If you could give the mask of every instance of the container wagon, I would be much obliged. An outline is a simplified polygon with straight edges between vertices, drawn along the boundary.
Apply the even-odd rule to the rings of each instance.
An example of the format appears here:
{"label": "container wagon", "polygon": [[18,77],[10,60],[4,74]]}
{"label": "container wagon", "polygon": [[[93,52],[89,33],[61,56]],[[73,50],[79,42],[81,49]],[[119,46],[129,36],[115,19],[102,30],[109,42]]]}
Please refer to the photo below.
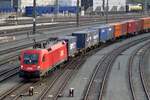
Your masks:
{"label": "container wagon", "polygon": [[87,49],[91,47],[92,47],[93,43],[92,36],[93,38],[93,34],[87,30],[82,30],[84,31],[79,31],[72,33],[72,36],[76,36],[77,38],[77,49],[80,51],[86,50]]}
{"label": "container wagon", "polygon": [[70,57],[74,57],[77,53],[77,46],[76,48],[77,38],[74,36],[58,36],[58,40],[64,40],[67,44],[67,48],[68,56]]}
{"label": "container wagon", "polygon": [[123,36],[127,36],[128,35],[127,32],[128,34],[127,29],[128,25],[127,22],[123,21],[122,24],[122,34]]}
{"label": "container wagon", "polygon": [[145,17],[147,18],[141,18],[142,21],[143,31],[149,32],[150,30],[150,17]]}
{"label": "container wagon", "polygon": [[135,34],[137,30],[135,29],[137,29],[136,26],[136,20],[128,20],[127,23],[127,33],[130,35],[135,35]]}
{"label": "container wagon", "polygon": [[94,47],[98,45],[99,43],[99,37],[98,30],[91,28],[87,29],[86,31],[91,34],[91,38],[92,42],[91,43],[92,47]]}
{"label": "container wagon", "polygon": [[124,35],[123,32],[122,24],[124,23],[120,22],[116,22],[118,23],[112,23],[108,25],[115,27],[114,28],[114,36],[116,39],[119,38]]}
{"label": "container wagon", "polygon": [[138,19],[137,21],[136,19],[136,29],[137,33],[136,31],[137,34],[141,33],[143,29],[141,28],[143,28],[142,25],[142,20]]}
{"label": "container wagon", "polygon": [[98,30],[99,38],[99,42],[103,42],[104,43],[108,40],[109,36],[109,30],[108,32],[109,27],[106,25],[100,25],[102,26],[93,27]]}

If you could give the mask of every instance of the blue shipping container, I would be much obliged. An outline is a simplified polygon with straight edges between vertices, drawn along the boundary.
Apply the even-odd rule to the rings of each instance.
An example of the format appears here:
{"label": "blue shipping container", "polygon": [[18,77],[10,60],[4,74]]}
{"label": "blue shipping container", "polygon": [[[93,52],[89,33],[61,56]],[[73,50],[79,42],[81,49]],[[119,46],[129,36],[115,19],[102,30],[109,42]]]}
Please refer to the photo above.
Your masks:
{"label": "blue shipping container", "polygon": [[72,33],[72,36],[76,36],[77,38],[77,48],[80,49],[85,49],[92,46],[93,42],[92,39],[92,35],[89,31],[85,30],[81,31],[80,31]]}
{"label": "blue shipping container", "polygon": [[104,42],[104,43],[108,40],[110,40],[111,36],[111,34],[109,30],[109,26],[107,25],[100,25],[102,26],[93,27],[98,30],[99,34],[99,40],[100,42]]}
{"label": "blue shipping container", "polygon": [[[55,7],[53,6],[37,6],[36,9],[36,14],[37,16],[41,16],[43,14],[50,14],[54,12]],[[25,9],[25,14],[28,16],[32,16],[33,14],[33,7],[31,6],[27,6]]]}
{"label": "blue shipping container", "polygon": [[113,40],[111,39],[115,39],[114,32],[114,26],[109,25],[108,33],[109,33],[108,39]]}
{"label": "blue shipping container", "polygon": [[94,29],[97,29],[99,34],[99,42],[106,42],[107,38],[107,34],[108,30],[107,32],[108,28],[109,27],[103,26],[96,26],[98,27],[94,27]]}
{"label": "blue shipping container", "polygon": [[[77,7],[73,6],[58,6],[60,7],[54,6],[37,6],[36,9],[36,13],[39,17],[40,16],[43,14],[48,14],[57,13],[59,10],[59,13],[67,12],[72,13],[77,13],[78,10]],[[25,9],[25,14],[28,16],[32,16],[33,14],[33,7],[31,6],[27,6]]]}

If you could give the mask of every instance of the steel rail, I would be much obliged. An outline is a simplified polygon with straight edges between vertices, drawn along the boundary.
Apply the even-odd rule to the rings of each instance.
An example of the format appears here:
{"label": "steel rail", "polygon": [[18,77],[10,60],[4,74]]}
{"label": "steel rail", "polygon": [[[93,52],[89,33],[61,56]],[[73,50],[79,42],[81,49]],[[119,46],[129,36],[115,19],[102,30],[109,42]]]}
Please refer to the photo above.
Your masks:
{"label": "steel rail", "polygon": [[2,72],[4,73],[0,73],[0,82],[2,82],[7,79],[11,78],[12,76],[17,75],[19,71],[19,67],[17,67],[12,69]]}
{"label": "steel rail", "polygon": [[[69,22],[65,23],[63,22],[61,23],[52,25],[48,25],[36,26],[38,27],[37,31],[50,30],[61,29],[71,27],[69,28],[76,26],[76,25],[75,21],[74,23],[67,23]],[[32,28],[31,30],[32,27],[28,28],[26,28],[18,29],[20,30],[16,29],[16,32],[17,30],[19,31],[17,32],[13,33],[11,32],[15,30],[12,30],[9,32],[10,31],[5,31],[4,34],[0,35],[3,36],[5,36],[10,35],[8,36],[13,35],[19,35],[23,34],[32,33]],[[90,25],[98,23],[97,20],[100,20],[99,24],[100,22],[101,24],[105,23],[105,19],[96,18],[92,19],[87,18],[89,19],[84,19],[80,20],[81,22],[80,21],[80,26],[87,25],[87,24]],[[139,18],[142,16],[135,16],[137,17],[130,15],[128,16],[124,16],[126,17],[122,16],[124,17],[120,16],[116,17],[118,18],[109,18],[109,20],[113,20],[124,19]],[[41,33],[40,31],[39,33]]]}
{"label": "steel rail", "polygon": [[84,100],[88,100],[88,96],[91,90],[92,86],[93,83],[96,77],[97,74],[98,76],[98,71],[101,70],[102,70],[101,68],[102,66],[103,70],[103,72],[99,71],[104,74],[102,76],[102,81],[100,85],[100,88],[98,89],[99,93],[98,97],[99,99],[100,100],[102,99],[102,95],[104,91],[104,87],[105,87],[107,82],[106,82],[111,68],[113,63],[118,55],[122,52],[131,47],[141,42],[149,39],[150,37],[145,37],[147,38],[138,39],[136,40],[121,46],[118,48],[107,54],[102,60],[103,61],[101,61],[97,64],[97,67],[100,67],[98,68],[94,71],[94,73],[91,77],[88,85],[83,97]]}
{"label": "steel rail", "polygon": [[[129,62],[128,62],[128,78],[129,78],[129,87],[130,87],[131,93],[132,94],[132,98],[133,100],[139,100],[137,99],[136,94],[134,89],[134,85],[132,80],[132,74],[134,73],[132,72],[132,64],[133,64],[134,57],[137,55],[138,52],[141,50],[141,48],[144,48],[144,53],[147,48],[144,47],[147,47],[147,45],[149,45],[150,42],[146,43],[143,45],[137,48],[131,55],[130,59],[129,59]],[[141,84],[143,88],[143,91],[147,99],[147,100],[149,100],[148,96],[147,96],[147,93],[146,94],[145,88],[142,81],[143,79],[140,74],[140,78],[141,80],[140,80],[142,84]],[[139,68],[139,72],[141,73],[141,69]],[[139,67],[140,67],[140,62],[142,61],[140,60],[140,62],[139,62]],[[149,48],[149,47],[148,47]]]}
{"label": "steel rail", "polygon": [[[92,54],[98,51],[102,48],[106,46],[107,45],[104,45],[99,48],[95,48],[95,49],[90,51],[86,53],[81,55],[80,57],[76,58],[77,60],[72,62],[71,64],[73,65],[66,65],[69,66],[64,69],[69,69],[69,71],[65,72],[67,73],[62,74],[61,78],[63,75],[63,82],[61,79],[62,84],[61,82],[61,87],[57,88],[55,94],[54,96],[53,94],[53,100],[57,100],[59,96],[67,84],[67,83],[75,73],[77,73],[78,70],[87,58],[86,56],[89,56],[94,55]],[[39,96],[39,100],[43,100],[46,95],[50,90],[53,86],[54,88],[55,83],[59,80],[59,78],[53,83],[48,88],[47,86],[47,90],[45,90],[44,94],[41,96]],[[81,61],[80,62],[80,63],[77,62]],[[108,45],[110,45],[109,43]]]}
{"label": "steel rail", "polygon": [[148,43],[148,46],[145,50],[140,57],[140,61],[139,66],[140,76],[142,83],[142,85],[144,89],[146,96],[147,100],[150,100],[150,95],[148,89],[149,89],[147,85],[148,83],[144,77],[144,73],[143,69],[144,71],[143,66],[145,66],[144,61],[145,60],[144,57],[145,53],[150,49],[150,45]]}

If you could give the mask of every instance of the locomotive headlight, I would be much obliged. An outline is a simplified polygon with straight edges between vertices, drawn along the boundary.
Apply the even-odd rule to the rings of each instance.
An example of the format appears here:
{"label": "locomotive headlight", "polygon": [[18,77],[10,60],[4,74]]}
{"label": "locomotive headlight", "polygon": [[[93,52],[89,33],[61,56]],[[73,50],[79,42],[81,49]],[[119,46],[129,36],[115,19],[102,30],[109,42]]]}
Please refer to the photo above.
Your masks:
{"label": "locomotive headlight", "polygon": [[21,65],[20,68],[23,69],[23,65]]}
{"label": "locomotive headlight", "polygon": [[40,66],[37,66],[37,69],[40,69]]}

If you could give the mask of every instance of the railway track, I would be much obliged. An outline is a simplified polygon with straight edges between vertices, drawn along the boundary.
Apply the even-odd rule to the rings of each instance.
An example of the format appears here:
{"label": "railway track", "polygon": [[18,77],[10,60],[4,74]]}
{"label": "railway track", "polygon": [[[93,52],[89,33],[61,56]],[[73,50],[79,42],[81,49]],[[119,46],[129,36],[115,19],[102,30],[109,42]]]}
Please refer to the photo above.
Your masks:
{"label": "railway track", "polygon": [[[76,22],[76,16],[63,16],[65,17],[58,16],[55,16],[51,17],[37,17],[37,23],[41,23],[54,22]],[[26,19],[18,20],[20,19],[16,20],[10,20],[13,21],[17,21],[17,25],[19,25],[32,24],[33,18],[32,20],[32,16],[30,19]],[[90,15],[86,16],[80,16],[80,19],[84,19],[82,20],[87,19],[93,19],[97,18],[101,19],[105,19],[105,16],[93,15]],[[127,16],[127,13],[123,13],[125,14],[122,13],[120,14],[109,14],[109,17],[112,17],[117,16],[117,17],[121,15]],[[135,13],[131,13],[129,14],[128,12],[128,15],[135,15],[136,16],[141,14]]]}
{"label": "railway track", "polygon": [[[129,66],[128,70],[129,84],[132,96],[132,99],[135,100],[150,100],[146,85],[145,84],[143,73],[142,69],[143,67],[142,68],[142,63],[144,59],[143,60],[143,56],[145,53],[150,47],[149,43],[150,43],[150,42],[147,43],[145,44],[136,49],[135,52],[133,52],[129,60],[128,66]],[[139,62],[137,66],[134,64],[134,60],[138,58],[135,58],[138,56],[139,58],[138,60]]]}
{"label": "railway track", "polygon": [[[72,77],[73,73],[77,72],[80,66],[84,61],[85,59],[86,61],[87,56],[91,55],[102,48],[108,45],[111,45],[109,44],[105,44],[99,48],[95,49],[92,51],[88,52],[88,53],[77,57],[72,60],[68,63],[63,66],[65,67],[62,67],[62,71],[60,68],[60,72],[58,69],[58,74],[56,71],[56,76],[51,76],[51,80],[50,81],[48,76],[47,78],[33,84],[26,87],[24,87],[24,85],[24,84],[18,88],[17,86],[16,88],[12,90],[14,91],[9,92],[9,94],[4,95],[2,99],[6,100],[11,97],[9,96],[15,94],[15,96],[10,98],[12,99],[10,100],[18,100],[21,96],[19,95],[26,94],[30,86],[32,86],[36,88],[37,87],[41,86],[41,82],[42,83],[48,84],[47,85],[37,97],[37,99],[42,100],[43,100],[43,99],[47,94],[48,92],[49,94],[49,90],[52,91],[51,89],[52,87],[54,88],[55,86],[55,89],[53,89],[55,92],[55,96],[54,94],[53,99],[56,99],[59,95],[59,94],[65,86],[70,78]],[[21,91],[20,90],[20,88],[23,90],[25,90],[23,91]],[[17,91],[20,91],[20,92],[18,94]],[[24,89],[22,89],[23,86],[24,88]],[[57,87],[56,85],[57,82]],[[79,62],[81,63],[78,63]]]}
{"label": "railway track", "polygon": [[104,56],[104,58],[100,60],[92,76],[91,77],[90,81],[89,79],[89,84],[88,84],[83,97],[83,100],[102,100],[102,97],[104,92],[105,86],[106,88],[107,81],[109,74],[110,71],[114,62],[118,55],[119,57],[120,53],[133,46],[143,41],[150,39],[150,37],[148,37],[146,38],[139,39],[123,45],[116,49]]}
{"label": "railway track", "polygon": [[[14,52],[27,48],[31,47],[35,44],[33,42],[29,42],[26,44],[24,44],[20,46],[16,47],[12,47],[8,49],[0,50],[0,55],[2,55]],[[37,42],[42,42],[46,40],[44,39],[42,39]]]}
{"label": "railway track", "polygon": [[11,68],[6,70],[2,72],[0,72],[0,82],[2,82],[7,79],[11,78],[12,76],[17,75],[19,71],[19,67],[13,67],[15,68]]}
{"label": "railway track", "polygon": [[[28,83],[21,81],[19,83],[9,90],[8,91],[1,94],[0,95],[0,100],[14,100],[12,99],[16,100],[16,97],[19,97],[23,95],[27,95],[26,94],[22,94],[22,91],[27,91],[29,88],[30,87],[34,84],[35,84],[35,82],[31,83],[33,82],[29,83]],[[28,88],[27,89],[27,87],[28,87]]]}
{"label": "railway track", "polygon": [[[14,61],[14,60],[18,59],[18,55],[16,55],[9,58],[10,57],[6,58],[0,61],[0,68],[4,66],[8,66],[8,68],[7,67],[5,69],[3,69],[0,71],[0,82],[3,82],[5,80],[9,79],[9,78],[11,78],[12,76],[17,75],[19,70],[19,67],[16,67],[14,64],[13,66],[7,65],[7,63]],[[10,66],[10,67],[9,66]]]}
{"label": "railway track", "polygon": [[[56,81],[58,81],[59,78],[63,76],[64,76],[64,72],[67,68],[66,66],[64,69],[60,70],[57,71],[59,72],[56,72],[55,76],[52,76],[50,81],[48,78],[47,76],[47,78],[40,81],[36,82],[32,84],[30,82],[29,86],[28,83],[25,87],[26,82],[25,84],[22,84],[18,87],[16,87],[13,89],[12,90],[9,94],[8,92],[5,96],[4,95],[2,99],[6,100],[10,99],[13,100],[17,100],[22,96],[20,95],[24,96],[28,96],[27,92],[28,92],[29,87],[34,86],[32,87],[36,87],[35,88],[40,86],[43,82],[46,83],[47,83],[48,87],[47,85],[45,88],[40,95],[41,96],[37,96],[40,98],[44,97],[50,88],[54,85]],[[73,66],[72,65],[75,61],[76,60],[72,60],[69,64],[65,65],[69,67],[69,66]],[[14,94],[15,94],[17,94],[13,97],[9,97]],[[80,57],[75,58],[77,59]],[[47,82],[44,81],[48,80]],[[21,92],[16,92],[19,91]]]}
{"label": "railway track", "polygon": [[[71,20],[67,21],[66,19],[63,21],[59,22],[59,24],[49,25],[47,25],[37,26],[37,33],[41,33],[43,31],[50,31],[58,29],[62,29],[70,27],[71,28],[76,26],[76,19]],[[100,16],[95,16],[97,17],[93,17],[81,18],[80,21],[80,26],[88,25],[92,25],[97,23],[101,24],[105,23],[106,19],[104,18],[98,17]],[[11,30],[7,31],[9,30],[2,31],[0,36],[7,36],[14,35],[12,36],[17,35],[28,34],[32,34],[32,27],[28,28],[25,28],[21,29]],[[139,18],[142,16],[140,15],[136,15],[136,18],[135,15],[126,15],[124,16],[120,15],[118,16],[109,16],[111,17],[107,20],[117,20],[118,22],[118,19],[124,20],[129,19]]]}
{"label": "railway track", "polygon": [[145,50],[140,57],[140,64],[139,65],[140,75],[142,82],[142,83],[146,96],[147,99],[150,100],[150,94],[148,90],[149,90],[148,85],[147,87],[148,82],[146,80],[144,75],[144,71],[143,66],[145,66],[144,59],[145,61],[144,57],[145,53],[150,49],[150,45],[148,43],[148,48],[147,46]]}
{"label": "railway track", "polygon": [[[150,37],[145,37],[142,39],[148,39]],[[139,42],[138,43],[142,41],[138,39],[139,40],[135,40]],[[132,43],[129,45],[134,45]],[[24,89],[22,90],[26,90],[28,89]],[[14,89],[15,91],[17,90],[15,89]],[[21,96],[19,95],[18,95],[19,97]],[[60,93],[59,91],[58,93]],[[30,86],[31,86],[31,85],[30,84]],[[21,85],[21,87],[22,87],[22,86]],[[28,87],[29,89],[29,86]],[[27,88],[27,87],[26,86],[26,88]],[[11,94],[11,93],[10,92],[10,94]],[[6,97],[6,96],[5,95],[5,97]]]}
{"label": "railway track", "polygon": [[[34,43],[33,42],[29,42],[31,43],[24,44],[20,46],[17,47],[13,47],[8,49],[2,50],[0,51],[0,55],[2,55],[12,52],[16,51],[27,48],[32,47]],[[36,42],[41,42],[45,40],[45,38],[43,39],[41,39]],[[67,26],[63,25],[65,26],[61,26],[64,27],[69,27]],[[41,30],[47,29],[45,28]],[[25,32],[25,31],[23,32],[24,34]],[[17,42],[19,42],[18,40]],[[120,20],[120,19],[119,18],[119,20]],[[118,20],[117,19],[117,21],[118,21]],[[88,21],[88,23],[89,23],[89,22]],[[72,25],[71,24],[71,26],[72,26]],[[49,28],[48,27],[48,29],[49,29]],[[26,32],[27,32],[28,31],[26,31]],[[19,32],[19,34],[20,34],[20,33]],[[34,37],[33,36],[33,38],[34,38]],[[32,39],[32,38],[31,37],[31,39]]]}
{"label": "railway track", "polygon": [[[0,51],[0,55],[6,54],[12,52],[23,49],[30,47],[34,44],[30,42],[30,43],[22,45],[17,47],[13,47],[8,49],[2,50]],[[67,28],[71,26],[72,27],[76,26],[71,24],[72,25],[67,24],[69,25],[63,25],[60,27],[56,27],[56,26],[53,28],[46,27],[44,28],[40,27],[42,28],[37,28],[42,31],[48,29],[49,30],[50,29],[54,30],[58,29],[62,29]],[[30,33],[28,32],[29,30],[24,30],[18,33],[17,31],[17,34],[24,34],[25,32],[25,34]],[[94,23],[89,23],[89,21],[88,21],[85,23],[83,23],[83,26],[87,25],[86,24],[86,23],[90,24],[96,24]],[[41,42],[45,40],[45,38],[43,39],[41,39],[36,42]],[[120,22],[121,19],[121,18],[113,21],[118,21],[119,20]],[[36,37],[31,37],[31,39],[34,38]],[[20,42],[18,40],[15,42]],[[30,32],[31,32],[32,31],[30,28]],[[128,16],[127,20],[129,18]],[[12,34],[14,35],[16,35],[16,34]],[[100,22],[103,23],[105,22]],[[7,34],[10,35],[11,35],[11,34]],[[138,15],[137,17],[139,17]],[[40,31],[39,33],[41,33]],[[5,35],[7,35],[6,33]],[[133,16],[132,17],[133,19]],[[81,24],[82,26],[82,23]]]}
{"label": "railway track", "polygon": [[[4,93],[5,95],[2,95],[2,97],[0,96],[1,98],[0,99],[2,98],[3,99],[3,98],[6,98],[7,96],[10,96],[11,94],[13,95],[13,94],[16,94],[17,96],[13,97],[13,99],[11,98],[11,100],[13,100],[14,99],[14,100],[18,100],[16,98],[20,97],[21,94],[20,93],[24,93],[24,92],[19,92],[19,93],[16,93],[17,91],[20,91],[20,87],[22,91],[27,91],[30,86],[35,86],[35,84],[30,84],[30,85],[24,86],[25,84],[21,83],[21,84],[15,87],[13,89],[9,90],[9,92],[6,92],[6,94]],[[60,89],[59,91],[57,91],[57,95],[54,97],[57,98],[61,92],[61,91],[64,88],[66,83],[63,84],[64,85],[64,87],[62,87],[62,89]],[[139,39],[135,41],[138,41],[138,43],[141,42],[142,40]],[[145,37],[143,39],[148,39],[149,37]],[[72,69],[72,67],[71,68],[68,68],[70,70]],[[64,79],[64,81],[68,79]],[[40,83],[36,83],[36,84],[40,84]],[[91,53],[91,56],[93,53]],[[84,57],[87,58],[87,57]],[[4,99],[7,100],[7,99]],[[4,97],[2,98],[2,97]],[[132,44],[133,45],[133,44]],[[77,62],[76,62],[77,63]],[[62,74],[61,74],[62,75]],[[71,77],[71,76],[70,76]],[[56,77],[55,77],[56,78]],[[51,81],[52,82],[52,81]],[[66,81],[67,82],[67,81]],[[24,88],[23,87],[24,87]],[[22,88],[23,88],[23,89]],[[19,90],[18,90],[19,89]],[[15,99],[14,98],[15,98]]]}
{"label": "railway track", "polygon": [[[38,98],[40,98],[37,100],[45,100],[43,99],[47,100],[46,99],[56,100],[59,95],[60,91],[62,91],[63,87],[64,88],[71,77],[73,73],[77,72],[77,70],[81,65],[84,61],[83,60],[85,59],[82,59],[82,56],[80,56],[77,61],[73,61],[70,66],[70,64],[69,64],[66,69],[62,74],[61,76],[56,78],[57,79],[53,81],[50,85],[45,88],[45,89]],[[48,98],[48,93],[52,95],[52,98]],[[71,65],[71,69],[68,69],[68,67],[70,67]],[[80,63],[76,63],[79,62],[80,61]]]}
{"label": "railway track", "polygon": [[[53,78],[53,81],[46,82],[45,84],[48,84],[36,98],[39,100],[49,99],[56,100],[60,95],[62,91],[71,77],[76,73],[87,58],[87,56],[90,56],[91,55],[102,48],[106,46],[108,46],[104,44],[104,45],[99,48],[95,49],[94,50],[82,55],[77,57],[78,58],[74,58],[74,60],[70,60],[72,61],[64,67],[63,71],[60,72],[54,80]],[[50,99],[48,94],[51,94],[52,96]],[[39,86],[35,86],[33,87],[37,87]]]}

